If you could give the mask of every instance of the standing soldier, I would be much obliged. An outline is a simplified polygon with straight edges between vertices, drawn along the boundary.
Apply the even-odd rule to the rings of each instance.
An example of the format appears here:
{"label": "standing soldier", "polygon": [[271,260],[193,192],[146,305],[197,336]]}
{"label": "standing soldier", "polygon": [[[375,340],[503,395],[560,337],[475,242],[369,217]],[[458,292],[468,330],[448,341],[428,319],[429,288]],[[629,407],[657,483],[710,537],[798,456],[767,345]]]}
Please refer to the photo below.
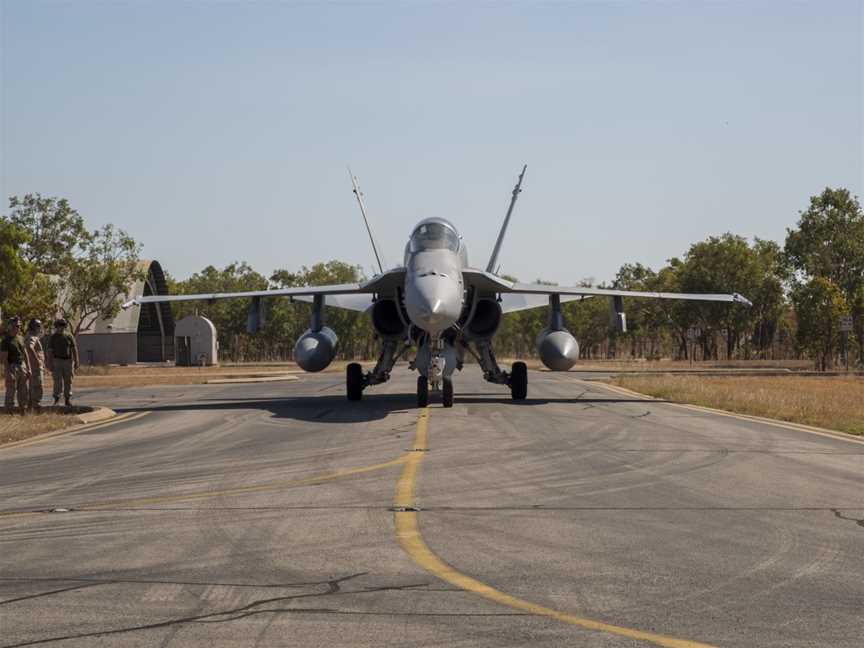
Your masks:
{"label": "standing soldier", "polygon": [[20,328],[20,321],[16,316],[7,321],[7,334],[0,343],[0,365],[3,369],[6,390],[5,397],[5,407],[7,412],[13,413],[16,395],[21,414],[25,414],[29,401],[28,385],[29,365],[23,339],[19,336]]}
{"label": "standing soldier", "polygon": [[41,340],[42,330],[42,322],[37,319],[32,319],[28,325],[27,334],[24,341],[30,368],[29,407],[35,411],[40,409],[43,392],[43,382],[45,362],[45,356]]}
{"label": "standing soldier", "polygon": [[71,405],[72,381],[75,372],[79,367],[79,360],[77,347],[74,337],[66,331],[67,323],[65,319],[59,319],[54,322],[55,331],[49,338],[47,353],[47,362],[53,378],[53,393],[54,405],[58,404],[62,390],[66,407]]}

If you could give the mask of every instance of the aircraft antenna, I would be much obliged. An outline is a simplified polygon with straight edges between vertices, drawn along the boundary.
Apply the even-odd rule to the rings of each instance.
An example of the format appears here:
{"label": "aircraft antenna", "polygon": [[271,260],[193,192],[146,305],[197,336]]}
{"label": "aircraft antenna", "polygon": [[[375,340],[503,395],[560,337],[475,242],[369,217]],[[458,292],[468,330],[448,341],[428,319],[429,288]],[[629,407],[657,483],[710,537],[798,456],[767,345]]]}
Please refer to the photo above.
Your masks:
{"label": "aircraft antenna", "polygon": [[510,219],[518,197],[527,167],[527,165],[523,165],[523,168],[518,178],[517,183],[513,189],[510,203],[503,223],[497,239],[490,259],[486,268],[486,272],[493,272],[509,223]]}
{"label": "aircraft antenna", "polygon": [[360,190],[357,178],[353,175],[349,165],[348,170],[352,183],[354,195],[355,194],[365,225],[376,260],[379,268],[379,272],[383,275],[383,267],[382,260],[380,255],[369,224],[363,199],[363,195]]}

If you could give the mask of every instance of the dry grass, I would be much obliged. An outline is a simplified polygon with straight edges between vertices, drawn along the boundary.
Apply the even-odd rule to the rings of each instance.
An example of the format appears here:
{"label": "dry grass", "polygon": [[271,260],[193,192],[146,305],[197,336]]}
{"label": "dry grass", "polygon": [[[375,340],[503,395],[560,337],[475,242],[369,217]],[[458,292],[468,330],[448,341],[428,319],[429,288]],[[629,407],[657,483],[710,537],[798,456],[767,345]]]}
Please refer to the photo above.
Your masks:
{"label": "dry grass", "polygon": [[[106,365],[82,366],[75,376],[75,387],[126,387],[152,385],[179,385],[202,384],[214,378],[236,378],[269,377],[301,372],[296,363],[281,363],[226,365],[212,367],[177,367],[170,365],[132,365],[126,366]],[[335,370],[344,371],[345,363],[334,363],[327,371]],[[52,381],[48,373],[46,383],[46,393],[50,391]]]}
{"label": "dry grass", "polygon": [[70,414],[61,414],[50,411],[45,411],[38,414],[16,415],[0,414],[0,445],[15,442],[39,435],[56,431],[75,424],[79,423],[78,417]]}
{"label": "dry grass", "polygon": [[[778,370],[805,371],[814,369],[813,361],[803,360],[755,360],[703,361],[695,362],[691,365],[688,361],[680,361],[667,359],[650,361],[642,359],[628,360],[606,360],[594,359],[580,360],[573,366],[572,371],[622,371],[659,372],[676,370],[697,371],[740,370]],[[541,360],[534,358],[524,360],[530,369],[545,370]],[[501,364],[510,364],[517,359],[500,359]]]}
{"label": "dry grass", "polygon": [[612,380],[614,384],[642,393],[672,401],[690,403],[740,413],[817,426],[864,436],[864,377],[741,376],[717,377],[654,375],[649,376],[620,376]]}
{"label": "dry grass", "polygon": [[122,366],[118,365],[82,365],[78,372],[78,376],[83,377],[156,375],[161,376],[173,374],[202,375],[248,373],[283,373],[289,371],[299,371],[298,364],[291,362],[283,363],[225,364],[209,367],[184,367],[167,364],[147,364]]}

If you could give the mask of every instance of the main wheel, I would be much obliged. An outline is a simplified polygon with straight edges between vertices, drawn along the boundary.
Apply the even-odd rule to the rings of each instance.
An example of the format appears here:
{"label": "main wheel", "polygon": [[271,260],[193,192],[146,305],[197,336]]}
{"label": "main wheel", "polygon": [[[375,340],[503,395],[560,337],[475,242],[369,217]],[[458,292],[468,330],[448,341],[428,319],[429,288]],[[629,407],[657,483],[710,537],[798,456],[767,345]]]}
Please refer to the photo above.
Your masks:
{"label": "main wheel", "polygon": [[527,394],[527,365],[523,362],[515,362],[512,366],[510,380],[511,393],[513,400],[522,400],[526,398]]}
{"label": "main wheel", "polygon": [[363,374],[361,365],[357,363],[349,363],[346,369],[346,383],[347,397],[349,401],[358,401],[362,399],[363,385]]}
{"label": "main wheel", "polygon": [[442,401],[443,407],[448,408],[453,407],[454,397],[454,390],[452,378],[443,378],[442,393]]}
{"label": "main wheel", "polygon": [[417,406],[421,408],[428,406],[429,394],[429,388],[428,379],[422,375],[417,378]]}

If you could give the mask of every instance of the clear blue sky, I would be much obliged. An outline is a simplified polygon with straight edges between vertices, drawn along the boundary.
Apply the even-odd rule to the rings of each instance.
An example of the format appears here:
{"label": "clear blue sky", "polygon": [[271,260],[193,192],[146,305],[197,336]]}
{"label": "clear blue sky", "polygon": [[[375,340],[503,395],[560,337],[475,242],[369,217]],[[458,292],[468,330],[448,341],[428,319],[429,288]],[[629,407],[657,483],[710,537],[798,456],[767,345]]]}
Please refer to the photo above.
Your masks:
{"label": "clear blue sky", "polygon": [[349,162],[361,180],[374,228],[391,265],[399,260],[411,226],[423,216],[445,216],[462,230],[474,265],[485,265],[521,163],[529,164],[524,190],[502,253],[503,271],[525,280],[609,279],[623,262],[638,261],[656,267],[697,240],[727,231],[781,241],[810,196],[830,184],[864,194],[862,1],[787,2],[409,3],[39,2],[2,2],[2,194],[37,193],[67,197],[93,227],[110,221],[128,230],[167,271],[181,278],[208,265],[247,259],[261,273],[337,258],[372,268],[372,258],[344,167]]}

